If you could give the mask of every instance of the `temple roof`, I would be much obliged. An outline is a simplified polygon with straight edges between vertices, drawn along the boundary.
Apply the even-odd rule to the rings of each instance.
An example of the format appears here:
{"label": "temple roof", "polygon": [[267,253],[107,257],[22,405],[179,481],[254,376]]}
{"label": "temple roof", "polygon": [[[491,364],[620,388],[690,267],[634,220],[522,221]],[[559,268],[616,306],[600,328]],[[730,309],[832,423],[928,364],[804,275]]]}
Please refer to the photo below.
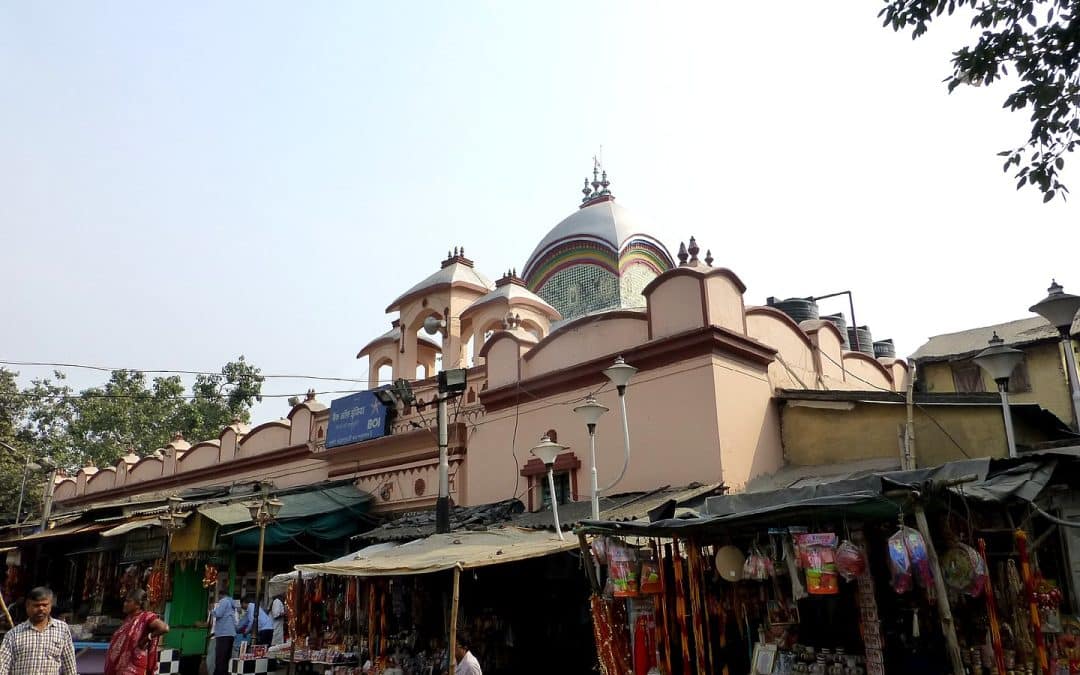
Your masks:
{"label": "temple roof", "polygon": [[460,318],[464,319],[473,314],[483,306],[502,299],[506,300],[510,306],[519,305],[526,305],[544,313],[551,321],[558,321],[563,317],[557,310],[539,296],[532,292],[524,285],[524,281],[511,272],[496,282],[496,289],[473,302],[462,314]]}
{"label": "temple roof", "polygon": [[492,282],[483,275],[474,269],[473,262],[465,257],[463,249],[455,249],[443,262],[439,270],[413,286],[399,296],[387,307],[386,311],[391,312],[399,310],[401,305],[413,297],[422,294],[436,291],[442,288],[459,287],[470,288],[478,292],[485,293],[494,288]]}

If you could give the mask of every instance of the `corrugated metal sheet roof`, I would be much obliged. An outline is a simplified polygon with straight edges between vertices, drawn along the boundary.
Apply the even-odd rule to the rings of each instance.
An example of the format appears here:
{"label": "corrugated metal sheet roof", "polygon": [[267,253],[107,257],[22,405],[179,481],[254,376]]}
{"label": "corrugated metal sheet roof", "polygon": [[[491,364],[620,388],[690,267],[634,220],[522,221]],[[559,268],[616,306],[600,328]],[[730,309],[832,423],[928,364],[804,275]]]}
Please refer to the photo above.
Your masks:
{"label": "corrugated metal sheet roof", "polygon": [[[722,484],[717,483],[708,485],[694,484],[678,488],[665,487],[652,492],[634,493],[600,498],[600,514],[603,521],[625,521],[646,518],[649,511],[671,500],[675,501],[677,506],[683,507],[700,502],[700,506],[704,507],[704,499],[722,489]],[[560,524],[564,530],[574,527],[581,522],[591,519],[591,504],[588,500],[559,505]],[[512,519],[513,524],[523,527],[537,529],[555,529],[551,509],[541,511],[523,514]]]}
{"label": "corrugated metal sheet roof", "polygon": [[[1056,328],[1052,326],[1042,317],[1036,316],[1028,318],[941,335],[932,337],[910,356],[912,360],[929,361],[937,361],[957,358],[976,353],[986,348],[989,341],[995,332],[1009,346],[1023,345],[1046,340],[1058,339],[1059,334]],[[1073,322],[1072,335],[1080,335],[1080,317]]]}

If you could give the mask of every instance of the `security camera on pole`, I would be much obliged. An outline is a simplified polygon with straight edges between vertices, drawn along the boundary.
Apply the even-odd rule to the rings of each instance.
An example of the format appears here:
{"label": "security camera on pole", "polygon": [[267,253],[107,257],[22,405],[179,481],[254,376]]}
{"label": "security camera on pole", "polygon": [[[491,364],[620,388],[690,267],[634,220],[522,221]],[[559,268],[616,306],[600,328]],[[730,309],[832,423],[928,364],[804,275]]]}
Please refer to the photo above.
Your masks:
{"label": "security camera on pole", "polygon": [[[446,533],[450,532],[449,468],[448,459],[448,434],[447,401],[462,394],[467,387],[467,370],[463,368],[445,370],[438,372],[437,417],[437,428],[439,452],[439,488],[436,506],[436,533]],[[433,316],[425,319],[423,327],[428,334],[433,335],[446,328],[446,321]]]}

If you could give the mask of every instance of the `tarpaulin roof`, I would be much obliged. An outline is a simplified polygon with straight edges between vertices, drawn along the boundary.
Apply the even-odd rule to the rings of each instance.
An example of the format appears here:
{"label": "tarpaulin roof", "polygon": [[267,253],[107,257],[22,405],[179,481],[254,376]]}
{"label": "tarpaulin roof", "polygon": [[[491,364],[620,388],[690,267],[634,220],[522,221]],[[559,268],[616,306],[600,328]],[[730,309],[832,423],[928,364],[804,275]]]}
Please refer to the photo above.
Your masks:
{"label": "tarpaulin roof", "polygon": [[512,527],[506,527],[482,531],[468,531],[434,535],[349,561],[296,566],[301,572],[364,577],[413,575],[442,571],[455,568],[468,569],[535,558],[576,548],[578,543],[570,538],[561,541],[555,534],[544,531],[533,531]]}
{"label": "tarpaulin roof", "polygon": [[582,528],[586,532],[646,536],[687,536],[787,519],[814,516],[848,515],[864,517],[888,517],[896,514],[900,506],[889,497],[895,491],[905,492],[935,484],[941,485],[963,478],[971,479],[949,489],[966,497],[988,502],[1034,501],[1051,481],[1059,464],[1075,464],[1075,456],[1042,453],[1036,456],[999,460],[981,459],[952,462],[936,467],[909,471],[866,473],[803,487],[757,492],[748,492],[708,498],[706,516],[695,518],[671,518],[650,523],[642,522],[619,523],[607,521],[588,521]]}
{"label": "tarpaulin roof", "polygon": [[[354,534],[363,524],[359,517],[365,515],[372,496],[350,484],[346,484],[294,493],[277,495],[283,504],[276,520],[266,528],[266,545],[280,545],[303,532],[318,538],[329,540],[338,539]],[[200,507],[198,512],[222,526],[245,526],[232,532],[234,545],[241,548],[257,546],[259,533],[254,530],[249,511],[242,501],[224,505]]]}
{"label": "tarpaulin roof", "polygon": [[[380,551],[391,549],[399,545],[397,542],[383,542],[366,547],[331,561],[326,564],[340,564],[354,561]],[[275,575],[269,581],[267,585],[267,593],[270,598],[284,593],[289,583],[298,578],[298,570],[293,571]]]}
{"label": "tarpaulin roof", "polygon": [[[524,504],[518,499],[509,499],[504,501],[467,507],[455,506],[451,509],[450,520],[450,531],[491,527],[503,524],[513,516],[525,510]],[[360,539],[368,541],[394,541],[403,542],[422,538],[436,533],[436,511],[428,510],[404,515],[381,526],[354,536],[354,540]]]}

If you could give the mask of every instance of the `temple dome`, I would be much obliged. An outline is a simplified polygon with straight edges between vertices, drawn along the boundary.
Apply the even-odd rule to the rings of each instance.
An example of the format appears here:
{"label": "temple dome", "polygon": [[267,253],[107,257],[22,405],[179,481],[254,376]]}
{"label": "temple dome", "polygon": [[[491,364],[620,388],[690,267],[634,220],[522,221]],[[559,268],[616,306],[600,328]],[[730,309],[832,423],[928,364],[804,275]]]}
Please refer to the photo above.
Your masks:
{"label": "temple dome", "polygon": [[671,255],[660,241],[648,233],[644,224],[629,211],[615,202],[605,171],[601,176],[596,168],[591,185],[586,178],[583,201],[579,209],[556,225],[537,245],[523,268],[523,276],[528,288],[561,313],[566,321],[597,311],[644,306],[643,288],[655,277],[674,266]]}

